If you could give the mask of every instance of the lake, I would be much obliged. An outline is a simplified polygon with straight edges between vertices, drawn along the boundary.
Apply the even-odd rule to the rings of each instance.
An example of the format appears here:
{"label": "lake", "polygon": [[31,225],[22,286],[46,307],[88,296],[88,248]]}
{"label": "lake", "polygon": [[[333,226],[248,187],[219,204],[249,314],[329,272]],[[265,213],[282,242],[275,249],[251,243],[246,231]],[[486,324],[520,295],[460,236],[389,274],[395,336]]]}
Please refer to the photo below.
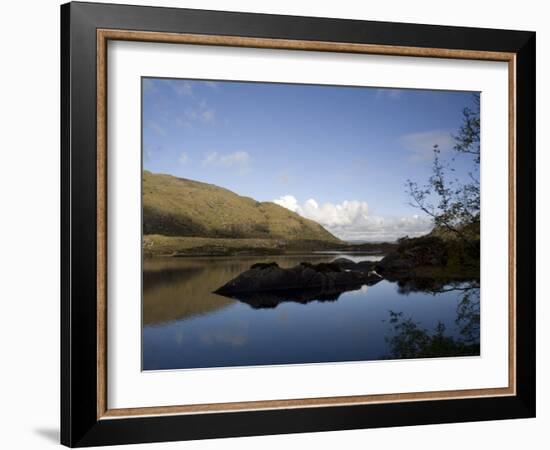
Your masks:
{"label": "lake", "polygon": [[413,285],[400,285],[384,280],[374,285],[343,293],[336,299],[319,299],[304,304],[285,300],[273,308],[257,309],[244,302],[211,293],[255,263],[275,261],[282,267],[290,267],[305,261],[313,263],[328,262],[342,256],[355,261],[377,260],[382,257],[365,254],[315,253],[311,254],[261,257],[228,257],[150,258],[143,261],[143,370],[154,370],[353,361],[431,357],[479,355],[479,290],[476,285],[461,284],[440,289],[436,292],[424,291]]}

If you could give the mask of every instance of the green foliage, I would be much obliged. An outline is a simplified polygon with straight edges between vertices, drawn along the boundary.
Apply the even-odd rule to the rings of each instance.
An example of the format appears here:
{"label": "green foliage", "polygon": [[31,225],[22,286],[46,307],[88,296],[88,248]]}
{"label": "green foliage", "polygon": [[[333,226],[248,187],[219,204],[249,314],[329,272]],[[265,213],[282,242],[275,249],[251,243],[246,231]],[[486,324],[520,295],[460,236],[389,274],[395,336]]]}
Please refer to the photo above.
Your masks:
{"label": "green foliage", "polygon": [[462,298],[457,307],[457,317],[455,321],[464,342],[471,344],[479,341],[480,331],[480,297],[479,286],[473,285],[471,289],[465,290]]}
{"label": "green foliage", "polygon": [[[451,164],[443,161],[441,157],[441,151],[438,145],[434,145],[433,149],[434,157],[432,167],[432,173],[425,185],[420,185],[414,181],[408,180],[406,186],[411,199],[410,204],[432,217],[436,229],[445,230],[464,240],[471,239],[464,234],[464,228],[479,225],[480,217],[480,188],[479,175],[480,153],[480,99],[479,94],[473,94],[472,107],[466,107],[463,111],[463,123],[454,137],[455,143],[454,150],[458,153],[471,155],[473,159],[473,169],[469,174],[470,181],[466,183],[451,178],[451,174],[454,170]],[[453,157],[451,163],[455,161]]]}
{"label": "green foliage", "polygon": [[478,92],[472,96],[473,108],[467,107],[463,109],[463,123],[459,130],[458,135],[454,136],[455,142],[455,150],[461,153],[467,153],[474,156],[476,164],[480,164],[480,96]]}
{"label": "green foliage", "polygon": [[[388,358],[402,359],[459,356],[470,356],[479,355],[480,350],[479,341],[479,300],[475,304],[472,300],[475,296],[466,286],[464,297],[459,304],[457,318],[455,322],[459,328],[459,338],[446,335],[446,326],[439,321],[433,332],[421,327],[419,323],[415,322],[410,318],[405,318],[402,312],[389,311],[390,318],[389,322],[392,326],[392,335],[386,339],[390,347],[390,354]],[[477,299],[479,299],[479,290],[477,287]]]}
{"label": "green foliage", "polygon": [[473,226],[462,228],[462,234],[466,239],[458,238],[456,234],[446,231],[435,231],[427,235],[416,238],[404,238],[400,239],[395,250],[391,252],[381,261],[377,265],[377,270],[388,279],[398,279],[419,278],[441,280],[479,280],[479,262],[480,252],[479,229]]}

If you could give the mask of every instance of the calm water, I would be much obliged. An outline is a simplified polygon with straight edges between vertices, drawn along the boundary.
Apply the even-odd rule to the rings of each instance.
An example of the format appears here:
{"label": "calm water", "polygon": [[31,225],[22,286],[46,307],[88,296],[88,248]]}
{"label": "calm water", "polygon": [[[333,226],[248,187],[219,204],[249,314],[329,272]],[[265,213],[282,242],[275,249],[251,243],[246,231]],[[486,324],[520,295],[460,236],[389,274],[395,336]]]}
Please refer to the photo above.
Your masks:
{"label": "calm water", "polygon": [[328,262],[342,256],[355,260],[376,260],[380,257],[354,254],[316,254],[303,256],[207,258],[162,258],[145,260],[143,279],[143,370],[233,366],[351,361],[434,356],[479,355],[479,290],[460,285],[440,293],[418,291],[386,281],[359,290],[344,292],[335,301],[313,301],[306,304],[283,302],[270,309],[256,309],[241,301],[217,295],[212,292],[257,262],[276,261],[282,267],[290,267],[303,261]]}

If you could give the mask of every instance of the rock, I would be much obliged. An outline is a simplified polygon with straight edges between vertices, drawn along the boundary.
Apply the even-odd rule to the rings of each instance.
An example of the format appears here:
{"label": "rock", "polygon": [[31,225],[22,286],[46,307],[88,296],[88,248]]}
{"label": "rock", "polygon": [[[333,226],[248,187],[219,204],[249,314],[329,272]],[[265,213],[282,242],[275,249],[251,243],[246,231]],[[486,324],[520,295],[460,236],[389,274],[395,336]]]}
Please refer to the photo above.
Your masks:
{"label": "rock", "polygon": [[341,257],[342,258],[338,258],[333,261],[332,260],[332,264],[338,265],[340,267],[344,268],[348,268],[355,267],[356,263],[353,261],[349,259]]}
{"label": "rock", "polygon": [[330,263],[336,265],[342,269],[363,272],[373,270],[375,267],[376,263],[372,261],[362,261],[357,263],[349,259],[345,258],[338,258]]}
{"label": "rock", "polygon": [[383,277],[372,271],[342,269],[337,263],[325,263],[317,264],[303,263],[288,269],[281,268],[275,263],[254,264],[250,269],[242,273],[235,278],[219,288],[215,293],[231,297],[261,292],[266,293],[293,290],[295,295],[302,291],[313,289],[317,289],[321,292],[342,292],[359,288],[363,285],[373,285]]}
{"label": "rock", "polygon": [[375,269],[386,277],[394,279],[409,275],[416,269],[422,267],[445,267],[448,259],[448,247],[446,243],[440,239],[435,237],[421,237],[423,238],[410,239],[401,243],[397,250],[390,253],[375,265]]}
{"label": "rock", "polygon": [[252,269],[264,269],[272,267],[278,267],[278,264],[274,262],[270,262],[272,263],[258,263],[254,264],[249,268]]}
{"label": "rock", "polygon": [[372,261],[363,261],[356,263],[356,264],[355,268],[350,269],[352,270],[367,271],[372,271],[374,270],[376,266],[376,262]]}
{"label": "rock", "polygon": [[406,272],[414,268],[416,264],[415,263],[414,258],[412,258],[395,252],[388,255],[383,259],[376,265],[376,270],[377,270],[384,274],[386,273],[391,274]]}

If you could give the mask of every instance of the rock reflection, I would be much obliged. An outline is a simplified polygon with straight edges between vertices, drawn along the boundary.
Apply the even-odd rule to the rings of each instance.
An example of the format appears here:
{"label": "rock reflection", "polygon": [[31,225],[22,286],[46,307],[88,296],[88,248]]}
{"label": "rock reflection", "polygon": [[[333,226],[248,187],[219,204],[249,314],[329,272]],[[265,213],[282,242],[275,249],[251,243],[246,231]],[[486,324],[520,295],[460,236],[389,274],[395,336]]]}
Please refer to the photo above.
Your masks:
{"label": "rock reflection", "polygon": [[[213,291],[250,267],[250,265],[259,262],[265,262],[265,258],[255,257],[225,258],[223,257],[197,258],[159,258],[143,259],[143,326],[156,325],[211,313],[233,305],[236,300],[232,298],[214,294]],[[326,262],[335,258],[331,255],[322,256],[316,255],[309,256],[297,255],[277,258],[278,263],[283,267],[291,267],[299,260],[305,260],[317,262]]]}
{"label": "rock reflection", "polygon": [[[306,260],[312,263],[333,262],[340,255],[307,255],[301,254],[276,257],[157,258],[144,261],[143,286],[143,370],[153,370],[352,361],[368,361],[384,359],[475,355],[479,354],[479,285],[474,283],[454,283],[423,280],[395,283],[385,279],[372,286],[357,286],[358,290],[310,291],[263,294],[260,298],[236,299],[213,294],[214,290],[257,263],[276,261],[280,267],[293,267]],[[396,311],[390,324],[387,319],[390,310]]]}
{"label": "rock reflection", "polygon": [[358,286],[354,289],[341,289],[335,288],[331,289],[321,288],[299,289],[285,289],[273,291],[268,291],[243,294],[236,294],[233,298],[242,302],[246,303],[255,309],[270,308],[275,308],[280,304],[286,302],[293,302],[305,304],[315,301],[322,302],[332,302],[337,301],[344,292],[361,291],[362,286]]}

